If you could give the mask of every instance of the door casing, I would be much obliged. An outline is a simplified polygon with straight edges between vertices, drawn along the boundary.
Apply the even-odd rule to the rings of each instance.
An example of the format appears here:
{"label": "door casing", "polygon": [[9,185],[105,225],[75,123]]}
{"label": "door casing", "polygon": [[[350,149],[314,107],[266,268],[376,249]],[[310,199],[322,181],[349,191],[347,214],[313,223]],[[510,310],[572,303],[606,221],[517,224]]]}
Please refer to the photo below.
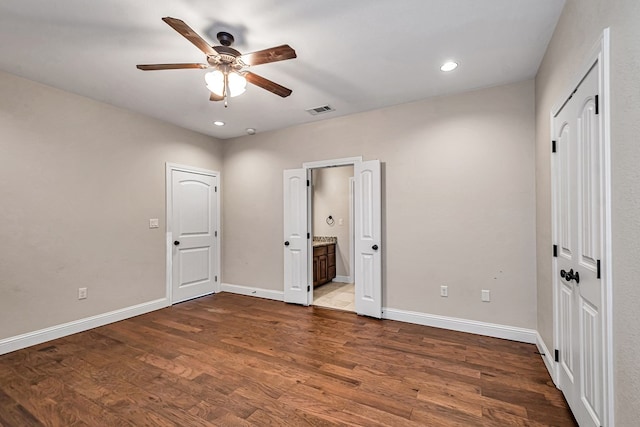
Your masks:
{"label": "door casing", "polygon": [[169,305],[173,304],[172,297],[173,255],[172,257],[173,245],[173,236],[172,225],[173,217],[172,206],[173,202],[172,191],[172,171],[181,171],[216,177],[218,182],[218,188],[216,193],[216,220],[215,224],[218,235],[215,241],[215,248],[216,254],[214,260],[214,275],[217,275],[217,281],[215,281],[214,292],[219,294],[222,280],[220,268],[221,262],[221,255],[220,251],[221,245],[220,208],[221,191],[220,178],[220,172],[190,166],[167,162],[165,167],[166,189],[166,237],[165,241],[166,255],[166,297]]}
{"label": "door casing", "polygon": [[[602,227],[603,233],[602,240],[601,281],[603,290],[602,301],[602,327],[604,368],[603,391],[604,425],[614,425],[613,346],[613,311],[611,221],[611,185],[610,91],[609,86],[610,76],[609,72],[610,68],[609,29],[606,28],[581,67],[569,87],[562,91],[559,100],[550,111],[550,140],[554,140],[554,119],[584,78],[594,66],[599,68],[599,90],[602,120],[601,127],[603,151],[601,167],[602,179]],[[559,348],[559,317],[560,291],[559,274],[557,258],[553,257],[550,250],[552,267],[554,348]],[[552,170],[551,190],[552,204],[552,238],[554,244],[558,242],[557,206],[557,185],[558,181],[556,159],[552,156],[551,160]],[[559,363],[553,363],[552,378],[555,384],[559,385]]]}

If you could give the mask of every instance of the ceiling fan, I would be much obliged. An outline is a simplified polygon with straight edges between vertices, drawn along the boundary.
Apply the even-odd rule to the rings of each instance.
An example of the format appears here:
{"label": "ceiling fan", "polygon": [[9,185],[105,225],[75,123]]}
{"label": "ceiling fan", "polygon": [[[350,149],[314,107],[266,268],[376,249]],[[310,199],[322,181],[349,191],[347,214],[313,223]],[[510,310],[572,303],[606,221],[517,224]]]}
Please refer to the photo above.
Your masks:
{"label": "ceiling fan", "polygon": [[287,44],[246,54],[242,54],[231,46],[235,38],[227,32],[220,32],[216,35],[221,46],[211,46],[182,20],[169,17],[165,17],[161,19],[206,54],[206,63],[143,64],[137,65],[138,69],[145,71],[177,69],[214,69],[205,75],[206,86],[211,92],[210,101],[225,101],[225,108],[229,98],[239,95],[245,91],[247,81],[251,83],[282,97],[286,97],[291,94],[292,90],[247,70],[251,66],[297,58],[295,51]]}

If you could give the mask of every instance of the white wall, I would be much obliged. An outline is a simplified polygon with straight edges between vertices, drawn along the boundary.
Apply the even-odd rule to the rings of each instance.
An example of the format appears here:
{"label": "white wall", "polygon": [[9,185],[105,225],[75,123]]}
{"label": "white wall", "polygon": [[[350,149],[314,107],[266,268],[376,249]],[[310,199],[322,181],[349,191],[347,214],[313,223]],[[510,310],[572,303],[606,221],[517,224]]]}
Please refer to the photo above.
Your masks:
{"label": "white wall", "polygon": [[536,78],[536,131],[537,231],[537,268],[538,328],[547,345],[553,344],[551,266],[551,225],[549,111],[563,91],[567,89],[586,58],[588,52],[606,27],[611,28],[611,109],[613,232],[612,236],[613,254],[614,329],[616,426],[636,426],[640,417],[640,366],[637,359],[640,352],[640,323],[638,319],[640,263],[640,165],[640,145],[637,140],[640,133],[640,80],[638,76],[640,68],[640,4],[637,0],[568,0]]}
{"label": "white wall", "polygon": [[[165,297],[165,162],[175,162],[217,170],[221,168],[220,142],[213,139],[165,123],[7,74],[0,71],[0,254],[0,339],[104,313]],[[88,287],[88,299],[78,301],[78,287]],[[148,229],[149,218],[160,218],[160,229]]]}
{"label": "white wall", "polygon": [[[340,167],[322,168],[313,170],[312,188],[313,192],[313,236],[332,236],[337,237],[336,254],[336,276],[351,276],[351,271],[349,255],[350,247],[350,228],[349,217],[350,187],[349,178],[353,177],[353,166],[344,166]],[[329,214],[335,220],[331,226],[327,221]]]}
{"label": "white wall", "polygon": [[[282,173],[284,169],[301,167],[303,162],[359,156],[369,159],[380,159],[383,164],[383,305],[393,308],[530,328],[536,326],[535,277],[534,117],[534,85],[532,80],[468,93],[428,100],[231,140],[224,144],[224,184],[224,215],[223,266],[224,282],[273,290],[283,290],[283,218]],[[492,303],[480,302],[481,289],[491,289]],[[449,298],[438,297],[441,284],[449,285]]]}

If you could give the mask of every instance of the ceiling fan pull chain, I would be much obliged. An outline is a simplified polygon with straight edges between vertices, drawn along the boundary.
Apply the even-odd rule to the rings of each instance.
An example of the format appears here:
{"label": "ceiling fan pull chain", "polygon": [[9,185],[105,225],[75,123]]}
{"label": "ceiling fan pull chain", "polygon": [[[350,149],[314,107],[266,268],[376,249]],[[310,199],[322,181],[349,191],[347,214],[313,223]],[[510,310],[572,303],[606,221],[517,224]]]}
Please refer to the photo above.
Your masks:
{"label": "ceiling fan pull chain", "polygon": [[229,90],[228,77],[228,70],[225,69],[224,74],[224,81],[223,94],[225,102],[225,108],[228,108]]}

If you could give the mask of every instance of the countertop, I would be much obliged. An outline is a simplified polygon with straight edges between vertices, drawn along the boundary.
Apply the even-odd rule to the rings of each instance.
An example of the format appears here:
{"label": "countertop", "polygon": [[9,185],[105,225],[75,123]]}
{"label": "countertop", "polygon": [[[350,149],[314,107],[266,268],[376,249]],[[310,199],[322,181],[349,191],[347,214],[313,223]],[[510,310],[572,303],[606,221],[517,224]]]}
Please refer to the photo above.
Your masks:
{"label": "countertop", "polygon": [[314,248],[317,247],[327,246],[333,244],[337,244],[337,237],[335,236],[314,236],[313,239],[312,245]]}
{"label": "countertop", "polygon": [[336,244],[336,242],[330,241],[314,241],[312,246],[315,248],[315,247],[319,247],[332,245]]}

